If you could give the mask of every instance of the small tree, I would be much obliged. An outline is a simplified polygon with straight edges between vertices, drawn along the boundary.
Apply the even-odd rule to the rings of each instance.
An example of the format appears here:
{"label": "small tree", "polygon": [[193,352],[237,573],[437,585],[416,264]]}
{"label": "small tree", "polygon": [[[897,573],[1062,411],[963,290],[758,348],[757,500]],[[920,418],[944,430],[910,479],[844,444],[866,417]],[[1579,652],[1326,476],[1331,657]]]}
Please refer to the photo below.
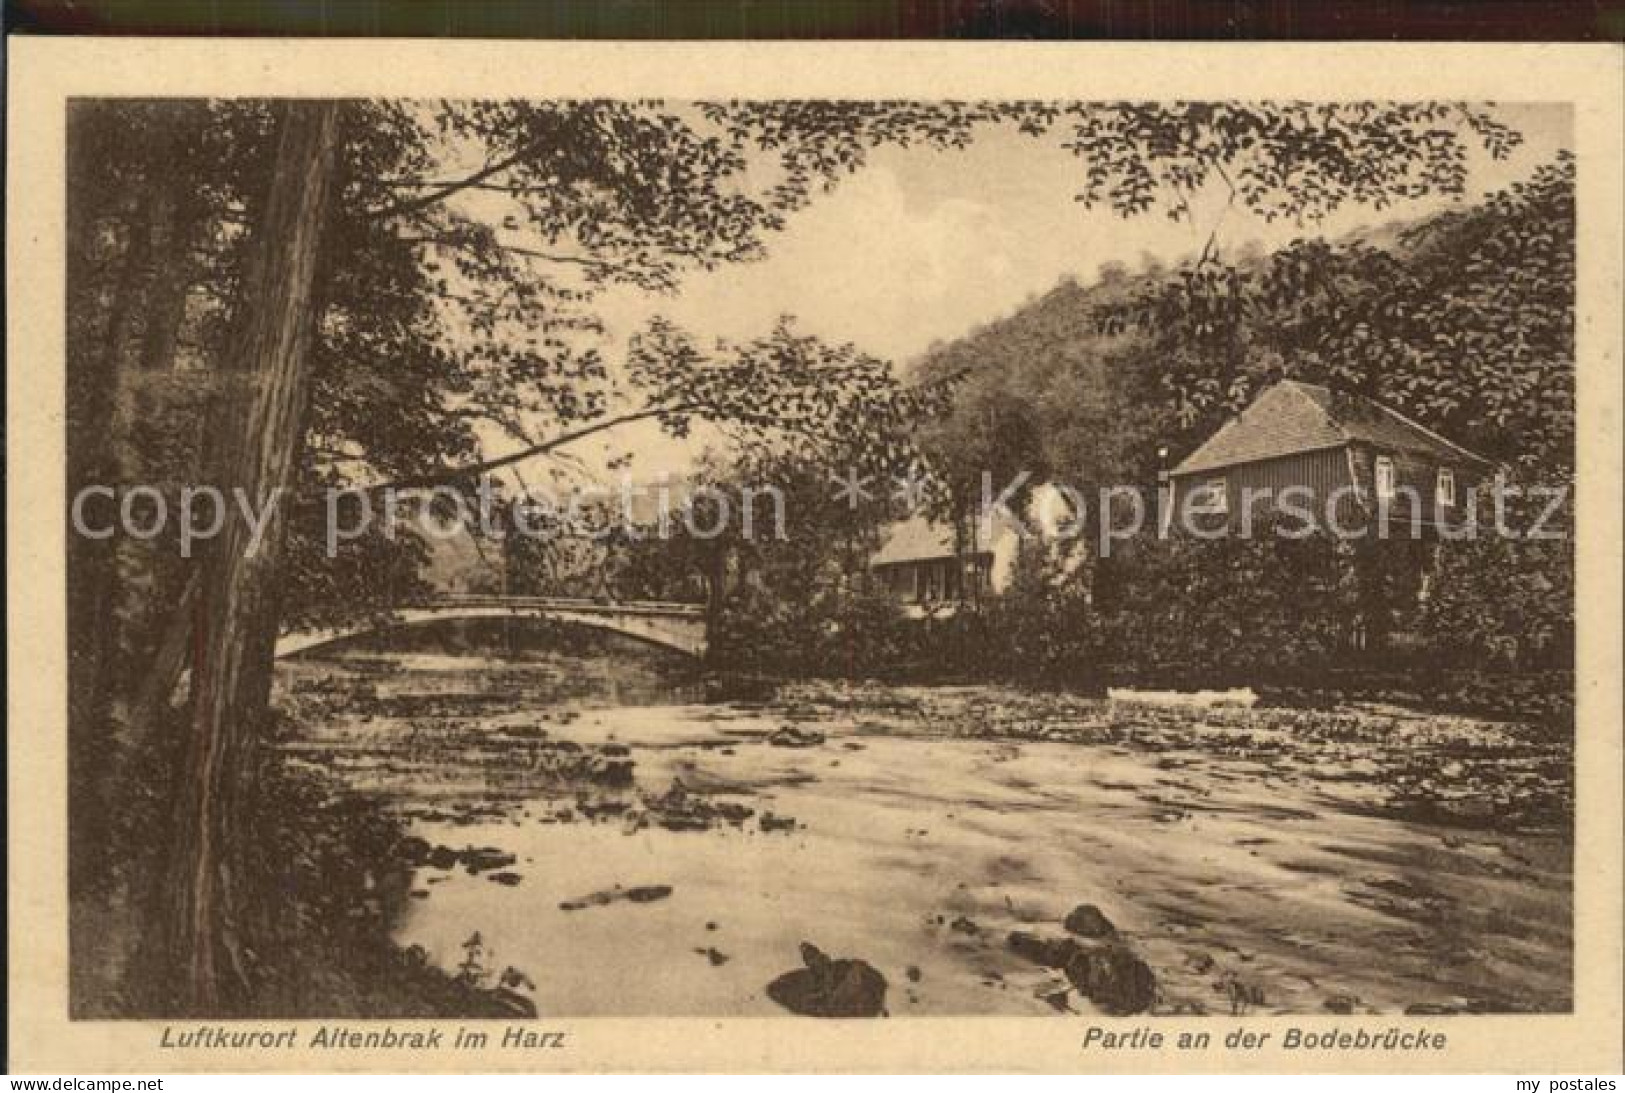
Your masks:
{"label": "small tree", "polygon": [[987,666],[1012,675],[1078,682],[1088,679],[1094,667],[1097,637],[1095,621],[1088,597],[1089,581],[1075,566],[1081,559],[1036,536],[1021,540],[1008,587],[985,606],[981,623]]}

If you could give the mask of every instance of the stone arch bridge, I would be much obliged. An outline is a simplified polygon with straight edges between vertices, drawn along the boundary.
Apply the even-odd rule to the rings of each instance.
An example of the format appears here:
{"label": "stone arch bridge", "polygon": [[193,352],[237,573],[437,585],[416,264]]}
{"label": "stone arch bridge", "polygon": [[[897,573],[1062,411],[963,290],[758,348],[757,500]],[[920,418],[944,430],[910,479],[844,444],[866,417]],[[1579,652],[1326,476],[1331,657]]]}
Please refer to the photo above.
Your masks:
{"label": "stone arch bridge", "polygon": [[472,619],[546,619],[615,632],[692,656],[703,657],[707,646],[706,609],[701,605],[665,602],[617,602],[604,600],[498,595],[451,595],[397,608],[387,616],[338,627],[298,630],[284,634],[275,645],[278,658],[303,652],[362,635],[433,622]]}

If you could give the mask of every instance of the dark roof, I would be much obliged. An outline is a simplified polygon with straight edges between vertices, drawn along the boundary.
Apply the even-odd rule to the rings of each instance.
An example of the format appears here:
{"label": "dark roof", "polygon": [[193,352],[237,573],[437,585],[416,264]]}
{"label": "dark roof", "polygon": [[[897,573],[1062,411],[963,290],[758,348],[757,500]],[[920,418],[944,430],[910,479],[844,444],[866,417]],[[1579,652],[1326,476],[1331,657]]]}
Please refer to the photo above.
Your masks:
{"label": "dark roof", "polygon": [[1384,448],[1416,453],[1441,462],[1465,461],[1483,464],[1489,462],[1392,409],[1363,396],[1293,380],[1283,380],[1266,389],[1239,415],[1232,419],[1170,472],[1174,476],[1212,471],[1229,466],[1361,442]]}

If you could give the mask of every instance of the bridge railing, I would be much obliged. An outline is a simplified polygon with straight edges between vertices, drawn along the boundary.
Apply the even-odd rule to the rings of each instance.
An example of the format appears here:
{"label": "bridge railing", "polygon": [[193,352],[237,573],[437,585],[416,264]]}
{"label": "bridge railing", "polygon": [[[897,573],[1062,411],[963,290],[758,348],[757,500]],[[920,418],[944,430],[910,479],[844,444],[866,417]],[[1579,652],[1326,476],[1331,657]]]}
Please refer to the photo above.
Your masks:
{"label": "bridge railing", "polygon": [[707,611],[703,605],[671,601],[621,601],[583,597],[548,597],[481,594],[454,594],[425,598],[404,606],[420,608],[455,607],[496,607],[514,609],[563,610],[589,613],[703,618]]}

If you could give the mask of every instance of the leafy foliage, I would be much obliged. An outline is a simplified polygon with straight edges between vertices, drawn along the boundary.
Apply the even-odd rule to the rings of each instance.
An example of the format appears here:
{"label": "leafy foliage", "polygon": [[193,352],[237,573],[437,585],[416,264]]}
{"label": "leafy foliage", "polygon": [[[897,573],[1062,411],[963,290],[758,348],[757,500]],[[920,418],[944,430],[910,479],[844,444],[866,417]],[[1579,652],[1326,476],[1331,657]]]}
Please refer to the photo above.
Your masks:
{"label": "leafy foliage", "polygon": [[1188,449],[1275,378],[1289,376],[1363,392],[1495,459],[1526,462],[1560,472],[1573,461],[1574,164],[1566,153],[1521,182],[1466,211],[1443,214],[1401,231],[1394,246],[1304,240],[1253,263],[1199,262],[1150,287],[1135,303],[1106,316],[1107,325],[1127,314],[1169,366],[1162,381],[1175,411],[1169,438]]}
{"label": "leafy foliage", "polygon": [[[1428,597],[1416,615],[1419,628],[1444,662],[1500,668],[1536,666],[1572,667],[1574,654],[1575,576],[1572,493],[1548,516],[1549,497],[1515,497],[1508,504],[1507,526],[1525,532],[1540,526],[1540,538],[1491,536],[1450,544],[1441,554]],[[1493,504],[1481,496],[1479,507],[1488,522]],[[1545,483],[1550,488],[1562,488],[1564,484]]]}
{"label": "leafy foliage", "polygon": [[806,456],[844,456],[854,469],[873,474],[908,465],[917,458],[910,444],[910,428],[925,414],[946,405],[947,385],[901,386],[889,364],[848,344],[830,345],[816,338],[797,334],[786,317],[767,336],[737,346],[720,340],[710,352],[697,347],[689,336],[661,318],[633,338],[628,353],[628,378],[651,395],[650,410],[670,435],[687,436],[696,415],[725,427],[739,444],[748,448],[780,440],[793,442]]}
{"label": "leafy foliage", "polygon": [[1078,683],[1093,679],[1098,659],[1098,623],[1089,596],[1089,581],[1076,567],[1077,555],[1038,539],[1027,539],[1020,546],[1008,589],[985,603],[978,617],[970,613],[950,629],[948,645],[960,644],[959,657],[968,669],[979,660],[1008,678],[1034,677]]}
{"label": "leafy foliage", "polygon": [[[970,484],[987,468],[1003,482],[1021,469],[1077,487],[1092,499],[1103,485],[1153,486],[1158,465],[1178,460],[1275,379],[1291,376],[1369,394],[1502,463],[1517,480],[1560,486],[1570,479],[1574,446],[1573,161],[1565,154],[1480,204],[1387,231],[1387,239],[1301,240],[1274,254],[1206,255],[1173,271],[1117,269],[1087,288],[1067,281],[1016,314],[934,351],[918,366],[922,377],[957,376],[954,408],[921,433],[934,469],[948,482]],[[1230,545],[1154,544],[1132,556],[1101,559],[1077,578],[1089,582],[1102,657],[1131,663],[1260,664],[1333,655],[1359,618],[1377,634],[1418,625],[1442,658],[1483,663],[1557,659],[1572,629],[1572,560],[1559,543],[1444,543],[1421,611],[1416,606],[1424,561],[1405,549],[1345,551],[1337,594],[1331,601],[1306,595],[1295,623],[1284,590],[1266,580],[1265,562],[1292,570],[1303,558],[1258,556]],[[995,629],[1019,633],[1029,618],[1050,619],[1044,596]]]}
{"label": "leafy foliage", "polygon": [[1086,207],[1102,206],[1126,216],[1141,215],[1160,203],[1173,219],[1188,219],[1192,196],[1216,179],[1237,200],[1260,216],[1312,223],[1348,202],[1382,208],[1397,199],[1431,193],[1462,193],[1466,178],[1466,143],[1478,142],[1495,158],[1505,157],[1522,139],[1483,108],[1451,103],[1207,103],[1010,101],[1006,102],[802,101],[704,104],[701,109],[736,141],[780,153],[785,175],[774,193],[787,207],[803,202],[811,192],[863,167],[870,149],[887,144],[961,148],[984,126],[1012,126],[1030,138],[1058,139],[1084,162],[1076,200]]}
{"label": "leafy foliage", "polygon": [[1112,662],[1140,669],[1199,669],[1248,673],[1320,662],[1344,644],[1355,605],[1347,574],[1347,546],[1322,535],[1304,539],[1280,538],[1266,531],[1250,539],[1232,536],[1208,541],[1182,535],[1138,545],[1100,621],[1102,655]]}

